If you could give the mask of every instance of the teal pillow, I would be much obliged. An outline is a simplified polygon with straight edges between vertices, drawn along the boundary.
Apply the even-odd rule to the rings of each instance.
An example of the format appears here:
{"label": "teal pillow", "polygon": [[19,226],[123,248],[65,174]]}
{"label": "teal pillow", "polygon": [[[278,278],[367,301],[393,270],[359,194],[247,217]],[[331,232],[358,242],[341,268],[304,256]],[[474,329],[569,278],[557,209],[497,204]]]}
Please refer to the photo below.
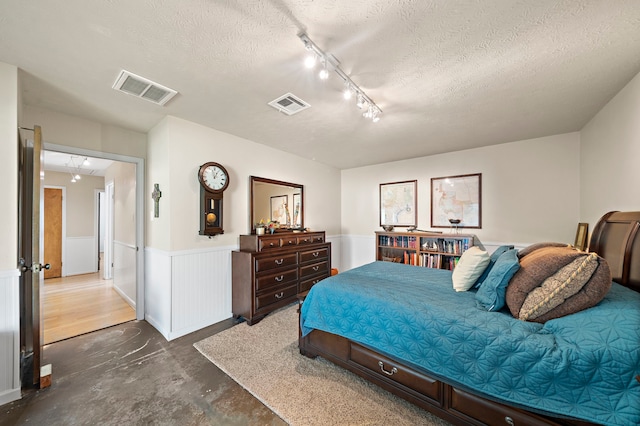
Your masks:
{"label": "teal pillow", "polygon": [[486,268],[481,276],[477,280],[473,286],[473,288],[479,288],[486,279],[497,260],[503,253],[509,250],[514,249],[514,245],[504,245],[497,248],[490,256],[490,260],[489,264]]}
{"label": "teal pillow", "polygon": [[488,311],[496,311],[501,309],[505,303],[506,288],[510,280],[520,267],[517,255],[517,250],[512,249],[506,251],[500,255],[486,278],[480,287],[476,294],[476,299],[479,305],[484,309]]}

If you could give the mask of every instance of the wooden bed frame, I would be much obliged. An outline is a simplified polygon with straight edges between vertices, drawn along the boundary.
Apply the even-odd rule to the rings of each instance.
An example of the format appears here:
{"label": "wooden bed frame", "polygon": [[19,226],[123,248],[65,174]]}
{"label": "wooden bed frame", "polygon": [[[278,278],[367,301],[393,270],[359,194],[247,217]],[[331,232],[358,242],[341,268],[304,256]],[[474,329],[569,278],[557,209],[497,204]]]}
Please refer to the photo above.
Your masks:
{"label": "wooden bed frame", "polygon": [[[320,356],[334,363],[456,425],[590,425],[591,423],[576,420],[547,417],[490,400],[480,394],[470,393],[440,379],[433,378],[421,371],[414,369],[352,341],[340,336],[318,330],[314,330],[299,340],[300,353],[311,358]],[[595,227],[590,240],[589,251],[597,253],[606,259],[610,267],[614,281],[634,290],[640,292],[640,212],[609,212],[602,217]]]}

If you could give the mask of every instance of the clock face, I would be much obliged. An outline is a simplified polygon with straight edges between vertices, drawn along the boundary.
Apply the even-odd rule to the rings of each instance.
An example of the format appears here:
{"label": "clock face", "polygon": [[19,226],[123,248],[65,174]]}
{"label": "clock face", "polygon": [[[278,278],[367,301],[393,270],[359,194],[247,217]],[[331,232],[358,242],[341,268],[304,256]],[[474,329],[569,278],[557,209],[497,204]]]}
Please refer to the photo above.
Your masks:
{"label": "clock face", "polygon": [[199,175],[201,182],[206,189],[213,192],[222,192],[228,185],[229,180],[227,172],[222,166],[215,163],[207,163],[201,167]]}

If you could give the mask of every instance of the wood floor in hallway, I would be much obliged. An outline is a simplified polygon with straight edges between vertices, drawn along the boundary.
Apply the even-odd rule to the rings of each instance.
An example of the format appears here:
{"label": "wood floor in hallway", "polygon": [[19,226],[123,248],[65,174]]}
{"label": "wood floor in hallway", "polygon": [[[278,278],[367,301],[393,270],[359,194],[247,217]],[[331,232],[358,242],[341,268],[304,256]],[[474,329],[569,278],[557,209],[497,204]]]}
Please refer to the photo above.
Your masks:
{"label": "wood floor in hallway", "polygon": [[92,273],[67,277],[46,279],[44,283],[43,299],[44,327],[44,345],[104,328],[130,321],[135,319],[135,311],[114,289],[112,280],[105,280],[101,278],[99,273]]}

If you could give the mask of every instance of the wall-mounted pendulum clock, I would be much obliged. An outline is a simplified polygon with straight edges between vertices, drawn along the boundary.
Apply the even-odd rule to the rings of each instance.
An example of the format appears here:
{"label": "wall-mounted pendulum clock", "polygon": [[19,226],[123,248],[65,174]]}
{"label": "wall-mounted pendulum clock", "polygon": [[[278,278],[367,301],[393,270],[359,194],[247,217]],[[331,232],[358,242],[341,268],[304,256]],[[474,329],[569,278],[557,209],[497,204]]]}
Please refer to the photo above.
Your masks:
{"label": "wall-mounted pendulum clock", "polygon": [[227,171],[222,165],[214,162],[208,162],[199,167],[198,178],[201,185],[200,192],[200,235],[212,236],[224,233],[223,226],[223,191],[228,187],[229,181],[229,177]]}

